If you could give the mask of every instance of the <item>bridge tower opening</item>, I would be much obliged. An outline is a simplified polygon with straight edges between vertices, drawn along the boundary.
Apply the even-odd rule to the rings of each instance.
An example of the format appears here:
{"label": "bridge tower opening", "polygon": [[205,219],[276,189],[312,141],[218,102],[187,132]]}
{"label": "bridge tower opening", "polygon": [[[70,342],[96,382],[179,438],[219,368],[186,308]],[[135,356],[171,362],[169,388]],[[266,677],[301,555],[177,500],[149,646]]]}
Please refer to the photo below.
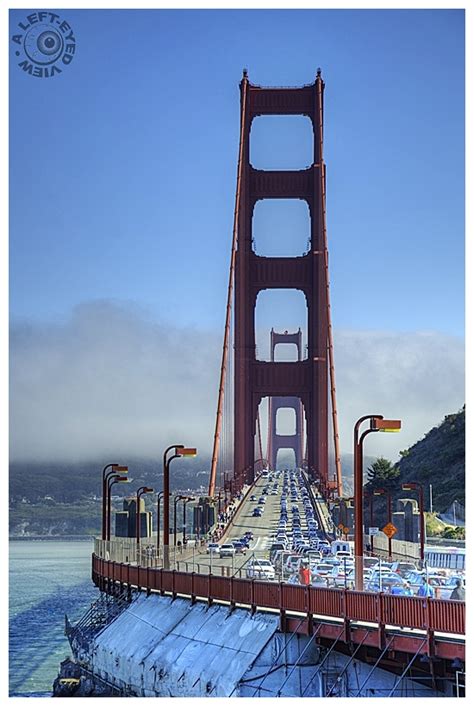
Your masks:
{"label": "bridge tower opening", "polygon": [[[245,71],[240,85],[241,97],[241,146],[239,164],[236,208],[237,224],[235,260],[235,323],[234,336],[235,356],[234,379],[234,476],[238,487],[254,480],[254,440],[256,432],[258,406],[262,397],[269,396],[275,400],[273,410],[278,408],[280,397],[298,400],[294,409],[303,404],[307,423],[307,461],[311,474],[320,480],[323,488],[328,488],[328,302],[327,257],[325,238],[325,176],[323,160],[323,100],[324,84],[319,71],[315,83],[297,88],[264,88],[250,83]],[[293,362],[260,361],[256,359],[254,312],[258,294],[262,289],[300,289],[305,295],[308,313],[308,358]],[[255,169],[250,162],[250,134],[253,119],[263,115],[302,115],[310,118],[313,130],[313,162],[309,168],[289,171]],[[307,203],[310,215],[310,251],[299,257],[263,257],[256,254],[252,246],[252,224],[255,205],[261,199],[302,199]],[[298,460],[302,460],[303,452],[298,433],[296,445]],[[276,453],[278,440],[272,435]]]}
{"label": "bridge tower opening", "polygon": [[[268,437],[267,458],[271,468],[275,469],[277,465],[277,458],[279,449],[290,449],[294,451],[296,467],[302,468],[304,451],[303,446],[303,411],[301,399],[294,396],[288,397],[274,396],[269,398]],[[302,332],[300,328],[296,333],[278,333],[272,328],[270,334],[270,352],[271,362],[275,362],[275,349],[278,344],[294,344],[297,349],[297,362],[302,361]],[[278,434],[277,417],[279,409],[293,409],[295,416],[295,429],[293,434]]]}

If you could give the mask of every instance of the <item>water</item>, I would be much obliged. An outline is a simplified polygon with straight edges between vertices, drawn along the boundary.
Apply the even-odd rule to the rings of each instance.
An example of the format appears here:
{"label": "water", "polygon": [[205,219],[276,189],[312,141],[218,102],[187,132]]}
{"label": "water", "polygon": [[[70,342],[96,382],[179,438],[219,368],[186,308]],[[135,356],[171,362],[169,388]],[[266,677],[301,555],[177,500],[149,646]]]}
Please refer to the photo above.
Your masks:
{"label": "water", "polygon": [[64,618],[65,612],[73,623],[86,611],[92,601],[100,594],[91,581],[91,555],[94,543],[86,541],[12,541],[9,545],[10,553],[9,576],[10,580],[9,669],[9,684],[10,696],[50,696],[53,682],[57,674],[60,661],[71,654],[68,641],[64,634]]}

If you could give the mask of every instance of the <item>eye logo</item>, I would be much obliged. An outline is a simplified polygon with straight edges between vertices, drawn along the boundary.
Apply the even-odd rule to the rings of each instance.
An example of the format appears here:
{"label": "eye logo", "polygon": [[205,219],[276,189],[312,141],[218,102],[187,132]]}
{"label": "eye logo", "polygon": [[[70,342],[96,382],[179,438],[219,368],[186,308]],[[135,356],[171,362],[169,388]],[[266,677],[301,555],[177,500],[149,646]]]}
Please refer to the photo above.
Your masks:
{"label": "eye logo", "polygon": [[23,21],[17,24],[22,33],[12,35],[12,42],[15,47],[15,56],[18,60],[18,65],[24,72],[36,77],[47,78],[62,73],[63,69],[71,63],[74,57],[76,49],[76,40],[71,26],[57,14],[49,11],[40,11],[29,14]]}

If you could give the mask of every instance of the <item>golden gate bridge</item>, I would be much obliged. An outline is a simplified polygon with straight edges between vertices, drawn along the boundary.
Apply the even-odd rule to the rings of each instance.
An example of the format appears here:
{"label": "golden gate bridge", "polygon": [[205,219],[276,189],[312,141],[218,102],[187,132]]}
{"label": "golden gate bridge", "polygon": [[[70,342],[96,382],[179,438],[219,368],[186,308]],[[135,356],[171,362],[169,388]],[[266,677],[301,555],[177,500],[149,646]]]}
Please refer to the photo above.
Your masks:
{"label": "golden gate bridge", "polygon": [[[254,537],[249,559],[245,554],[222,562],[213,557],[213,548],[193,544],[177,547],[175,527],[173,546],[170,542],[169,460],[195,451],[179,445],[169,447],[164,456],[165,482],[159,500],[164,506],[163,548],[158,527],[156,551],[149,552],[140,540],[140,498],[137,493],[136,538],[126,539],[110,536],[110,491],[104,479],[104,521],[102,538],[96,540],[92,563],[92,575],[103,596],[115,597],[126,605],[140,594],[186,599],[192,605],[203,603],[248,611],[250,615],[278,615],[278,631],[290,639],[297,635],[307,638],[305,650],[317,646],[328,655],[338,653],[349,656],[335,677],[340,680],[355,660],[368,666],[367,676],[353,695],[367,695],[366,685],[376,669],[382,668],[395,676],[388,697],[396,694],[409,676],[439,693],[446,681],[453,684],[465,660],[465,602],[365,591],[359,579],[354,588],[290,583],[282,565],[277,575],[268,567],[268,541],[275,533],[281,493],[280,526],[290,483],[295,485],[293,524],[303,497],[307,518],[313,517],[326,539],[336,539],[328,507],[329,500],[342,496],[342,485],[329,288],[328,243],[326,220],[326,170],[323,153],[324,83],[319,69],[314,83],[296,88],[268,88],[251,84],[245,69],[240,85],[240,131],[235,204],[224,335],[207,503],[212,505],[230,487],[232,496],[226,504],[225,522],[216,522],[221,547],[246,532]],[[266,115],[306,115],[311,121],[314,138],[313,162],[308,168],[293,171],[259,170],[250,163],[250,137],[253,119]],[[309,251],[300,257],[262,257],[253,248],[253,214],[257,201],[267,199],[301,199],[308,204],[310,219]],[[307,348],[303,346],[302,331],[268,329],[270,360],[260,360],[256,352],[255,311],[257,296],[264,289],[296,289],[304,293],[307,309]],[[395,422],[376,415],[359,419],[358,423],[370,418],[371,427],[355,440],[356,467],[360,476],[355,497],[362,509],[362,439],[367,432],[393,428]],[[355,573],[360,580],[364,566],[361,509],[356,517]],[[292,409],[296,426],[293,434],[278,434],[277,417],[280,409]],[[295,472],[277,472],[277,457],[283,448],[293,453]],[[77,652],[92,619],[68,631]],[[277,361],[275,351],[279,344],[293,345],[297,351],[292,361]],[[269,517],[264,528],[252,509],[260,492]],[[107,609],[95,607],[94,619],[103,629],[108,625]],[[121,467],[111,469],[112,478],[119,480]],[[335,682],[321,695],[334,695]],[[267,695],[261,682],[255,695]],[[307,690],[320,669],[316,666]],[[145,495],[153,489],[144,487],[139,490]],[[266,425],[261,411],[266,404]],[[281,684],[276,695],[285,694]]]}

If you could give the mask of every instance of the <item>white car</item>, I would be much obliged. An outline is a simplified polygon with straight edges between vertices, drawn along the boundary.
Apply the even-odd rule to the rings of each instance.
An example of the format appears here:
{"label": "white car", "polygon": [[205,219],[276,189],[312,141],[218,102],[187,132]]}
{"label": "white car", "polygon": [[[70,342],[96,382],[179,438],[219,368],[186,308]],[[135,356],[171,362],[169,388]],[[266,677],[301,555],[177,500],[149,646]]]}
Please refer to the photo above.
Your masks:
{"label": "white car", "polygon": [[354,558],[350,551],[336,551],[335,556],[338,559],[342,561],[345,559],[347,561],[354,561]]}
{"label": "white car", "polygon": [[220,545],[217,543],[209,543],[206,550],[206,553],[211,554],[219,554],[220,552]]}
{"label": "white car", "polygon": [[332,576],[334,570],[334,566],[332,564],[328,563],[319,563],[321,564],[317,564],[314,568],[314,573],[320,575],[318,576],[328,577]]}
{"label": "white car", "polygon": [[220,546],[220,556],[223,557],[230,556],[234,556],[236,552],[235,547],[231,544],[227,543]]}
{"label": "white car", "polygon": [[273,566],[270,561],[266,560],[257,560],[257,559],[247,566],[246,573],[247,578],[268,579],[275,579],[275,570]]}

